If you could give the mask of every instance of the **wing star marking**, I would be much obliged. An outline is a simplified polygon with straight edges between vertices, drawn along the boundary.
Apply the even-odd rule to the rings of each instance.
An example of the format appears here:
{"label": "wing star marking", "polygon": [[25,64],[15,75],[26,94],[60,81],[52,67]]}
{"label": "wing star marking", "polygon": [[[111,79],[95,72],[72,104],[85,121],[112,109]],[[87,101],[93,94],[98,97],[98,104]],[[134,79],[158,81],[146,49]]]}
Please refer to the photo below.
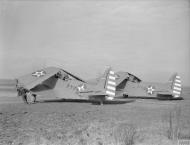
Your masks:
{"label": "wing star marking", "polygon": [[86,90],[85,89],[85,87],[83,83],[82,85],[80,85],[77,87],[79,92]]}
{"label": "wing star marking", "polygon": [[153,86],[148,86],[147,89],[147,93],[151,95],[154,93],[155,89]]}
{"label": "wing star marking", "polygon": [[39,77],[43,76],[47,73],[43,70],[39,71],[37,71],[33,73],[32,72],[32,76]]}

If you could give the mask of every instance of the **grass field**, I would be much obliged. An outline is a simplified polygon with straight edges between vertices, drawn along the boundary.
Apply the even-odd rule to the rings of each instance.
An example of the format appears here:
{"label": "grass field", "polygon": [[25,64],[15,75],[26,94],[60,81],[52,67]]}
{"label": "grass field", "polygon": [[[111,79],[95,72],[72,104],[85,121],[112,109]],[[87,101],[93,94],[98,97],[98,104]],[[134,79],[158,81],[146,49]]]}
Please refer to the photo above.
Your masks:
{"label": "grass field", "polygon": [[[178,101],[163,101],[139,99],[133,102],[122,104],[107,104],[102,106],[96,105],[86,102],[43,102],[31,105],[23,104],[18,98],[11,100],[10,98],[6,100],[5,92],[3,95],[5,99],[1,99],[0,110],[0,145],[79,145],[153,145],[173,145],[178,143],[177,139],[190,139],[190,88],[183,88],[183,94],[184,100]],[[3,103],[4,100],[7,103]]]}

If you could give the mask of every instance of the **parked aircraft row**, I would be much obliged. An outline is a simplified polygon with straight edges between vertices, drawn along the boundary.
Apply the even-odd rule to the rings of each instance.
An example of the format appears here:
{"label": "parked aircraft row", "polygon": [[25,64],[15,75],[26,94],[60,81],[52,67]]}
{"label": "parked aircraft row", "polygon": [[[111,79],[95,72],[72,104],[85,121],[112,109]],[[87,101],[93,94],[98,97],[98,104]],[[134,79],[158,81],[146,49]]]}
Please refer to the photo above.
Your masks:
{"label": "parked aircraft row", "polygon": [[63,69],[55,67],[47,67],[28,74],[23,76],[16,79],[16,86],[18,94],[23,99],[25,103],[31,104],[35,103],[38,96],[42,96],[51,95],[57,98],[70,99],[75,99],[94,100],[100,102],[101,105],[105,101],[112,101],[123,98],[150,98],[166,100],[178,100],[183,99],[181,95],[182,90],[181,77],[176,73],[170,78],[168,82],[163,83],[145,82],[140,79],[134,75],[130,73],[126,72],[114,72],[111,67],[106,70],[103,75],[97,78],[92,81],[85,80]]}

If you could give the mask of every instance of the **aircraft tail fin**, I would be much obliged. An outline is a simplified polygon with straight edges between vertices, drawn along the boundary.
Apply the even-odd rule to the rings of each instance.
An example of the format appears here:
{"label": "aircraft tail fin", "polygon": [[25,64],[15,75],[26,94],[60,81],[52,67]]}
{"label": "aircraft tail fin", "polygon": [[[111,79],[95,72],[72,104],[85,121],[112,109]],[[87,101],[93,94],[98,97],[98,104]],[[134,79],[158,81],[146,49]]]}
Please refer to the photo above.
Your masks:
{"label": "aircraft tail fin", "polygon": [[181,77],[176,73],[173,75],[172,76],[169,81],[171,82],[171,85],[172,93],[174,97],[175,98],[179,98],[181,94],[182,90]]}
{"label": "aircraft tail fin", "polygon": [[105,94],[106,95],[106,99],[109,100],[113,100],[115,96],[116,88],[116,78],[115,73],[111,68],[110,66],[108,69],[107,68],[103,76],[100,77],[97,85],[98,87],[98,89],[102,90]]}
{"label": "aircraft tail fin", "polygon": [[106,93],[108,96],[108,98],[106,98],[111,100],[115,97],[116,85],[116,80],[115,73],[110,67],[107,72],[105,83],[105,86],[104,87],[106,91]]}

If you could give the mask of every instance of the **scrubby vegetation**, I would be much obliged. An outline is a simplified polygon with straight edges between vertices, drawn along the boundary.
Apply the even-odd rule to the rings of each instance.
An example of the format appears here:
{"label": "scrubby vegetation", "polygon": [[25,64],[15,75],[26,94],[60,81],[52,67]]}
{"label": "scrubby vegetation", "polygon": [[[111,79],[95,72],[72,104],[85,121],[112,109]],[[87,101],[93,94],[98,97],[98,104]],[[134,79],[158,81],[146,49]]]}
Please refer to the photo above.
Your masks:
{"label": "scrubby vegetation", "polygon": [[137,133],[136,127],[132,124],[124,123],[120,123],[116,128],[114,131],[114,133],[115,145],[134,145],[135,141],[135,140]]}
{"label": "scrubby vegetation", "polygon": [[19,104],[1,105],[0,108],[0,145],[75,145],[172,145],[176,144],[178,139],[190,139],[190,104],[189,100],[176,102],[164,101],[163,102],[157,101],[143,100],[145,101],[137,101],[132,103],[115,105],[108,105],[100,106],[84,103],[45,103],[30,105]]}
{"label": "scrubby vegetation", "polygon": [[182,109],[181,111],[181,106],[177,105],[172,108],[172,109],[167,112],[162,116],[165,124],[166,124],[166,134],[168,139],[172,140],[189,139],[190,141],[190,120],[188,115],[187,114],[183,114]]}

